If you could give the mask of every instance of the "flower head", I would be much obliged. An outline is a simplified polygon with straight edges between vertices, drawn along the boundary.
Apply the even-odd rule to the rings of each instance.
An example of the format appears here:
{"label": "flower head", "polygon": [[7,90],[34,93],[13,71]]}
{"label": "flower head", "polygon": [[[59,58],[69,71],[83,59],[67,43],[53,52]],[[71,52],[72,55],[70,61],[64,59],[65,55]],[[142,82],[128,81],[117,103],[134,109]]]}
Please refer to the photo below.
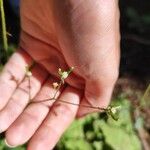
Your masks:
{"label": "flower head", "polygon": [[59,85],[57,82],[54,82],[52,85],[54,89],[57,89]]}
{"label": "flower head", "polygon": [[64,81],[69,75],[72,71],[73,71],[74,67],[72,67],[67,71],[62,71],[62,69],[60,68],[58,69],[58,73],[62,82],[64,83]]}
{"label": "flower head", "polygon": [[27,65],[26,68],[26,75],[27,77],[31,77],[32,76],[32,72],[31,72],[29,67]]}
{"label": "flower head", "polygon": [[108,116],[109,114],[113,119],[117,121],[119,118],[119,114],[121,107],[122,106],[113,106],[115,107],[109,106],[107,109]]}

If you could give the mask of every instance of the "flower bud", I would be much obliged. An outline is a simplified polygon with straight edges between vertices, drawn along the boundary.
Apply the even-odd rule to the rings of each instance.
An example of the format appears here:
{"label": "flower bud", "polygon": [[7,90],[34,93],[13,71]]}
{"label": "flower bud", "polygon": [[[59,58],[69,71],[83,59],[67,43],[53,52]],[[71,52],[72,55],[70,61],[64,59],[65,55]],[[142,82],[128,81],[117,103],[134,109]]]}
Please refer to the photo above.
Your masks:
{"label": "flower bud", "polygon": [[57,82],[54,82],[52,85],[54,89],[57,89],[59,85]]}

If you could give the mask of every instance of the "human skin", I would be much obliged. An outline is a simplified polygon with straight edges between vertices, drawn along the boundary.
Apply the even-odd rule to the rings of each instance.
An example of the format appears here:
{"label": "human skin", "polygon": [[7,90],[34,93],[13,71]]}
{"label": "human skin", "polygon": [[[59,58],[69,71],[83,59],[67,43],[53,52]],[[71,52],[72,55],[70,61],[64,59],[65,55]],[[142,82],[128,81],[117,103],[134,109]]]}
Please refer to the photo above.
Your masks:
{"label": "human skin", "polygon": [[[42,102],[36,103],[38,101],[53,97],[55,91],[52,86],[53,82],[58,81],[58,77],[57,72],[58,68],[67,69],[70,67],[74,66],[75,68],[73,72],[66,80],[66,86],[58,92],[57,98],[74,103],[78,103],[106,108],[109,104],[114,86],[118,76],[119,68],[119,44],[120,40],[119,29],[119,16],[118,1],[116,0],[63,0],[26,0],[21,2],[21,28],[20,45],[18,49],[13,55],[5,66],[0,76],[0,132],[6,131],[6,143],[12,146],[17,146],[29,141],[27,149],[30,150],[49,150],[53,148],[63,133],[76,117],[81,117],[86,115],[95,111],[93,109],[75,106],[56,101]],[[29,102],[29,90],[28,79],[25,75],[25,67],[31,65],[34,60],[35,64],[32,69],[31,85],[30,90],[32,102]]]}

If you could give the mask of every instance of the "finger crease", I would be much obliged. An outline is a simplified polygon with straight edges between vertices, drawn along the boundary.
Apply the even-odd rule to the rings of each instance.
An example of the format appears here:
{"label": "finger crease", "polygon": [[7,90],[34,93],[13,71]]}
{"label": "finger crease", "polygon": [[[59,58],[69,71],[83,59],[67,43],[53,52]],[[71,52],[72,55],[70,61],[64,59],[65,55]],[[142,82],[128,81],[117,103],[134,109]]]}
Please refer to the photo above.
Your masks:
{"label": "finger crease", "polygon": [[23,92],[23,93],[28,95],[29,93],[30,87],[28,85],[25,89],[25,87],[18,87],[19,90]]}

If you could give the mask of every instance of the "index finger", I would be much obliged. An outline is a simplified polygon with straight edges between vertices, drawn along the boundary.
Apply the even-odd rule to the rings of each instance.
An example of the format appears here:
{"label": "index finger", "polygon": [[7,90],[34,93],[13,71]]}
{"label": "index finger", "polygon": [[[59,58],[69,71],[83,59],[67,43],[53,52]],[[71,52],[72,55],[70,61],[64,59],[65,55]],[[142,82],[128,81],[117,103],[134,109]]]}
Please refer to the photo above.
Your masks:
{"label": "index finger", "polygon": [[5,66],[3,70],[0,75],[0,110],[4,108],[4,107],[7,103],[9,99],[13,93],[17,86],[23,79],[25,75],[25,67],[27,66],[31,66],[32,62],[32,59],[24,50],[20,49],[13,54]]}

